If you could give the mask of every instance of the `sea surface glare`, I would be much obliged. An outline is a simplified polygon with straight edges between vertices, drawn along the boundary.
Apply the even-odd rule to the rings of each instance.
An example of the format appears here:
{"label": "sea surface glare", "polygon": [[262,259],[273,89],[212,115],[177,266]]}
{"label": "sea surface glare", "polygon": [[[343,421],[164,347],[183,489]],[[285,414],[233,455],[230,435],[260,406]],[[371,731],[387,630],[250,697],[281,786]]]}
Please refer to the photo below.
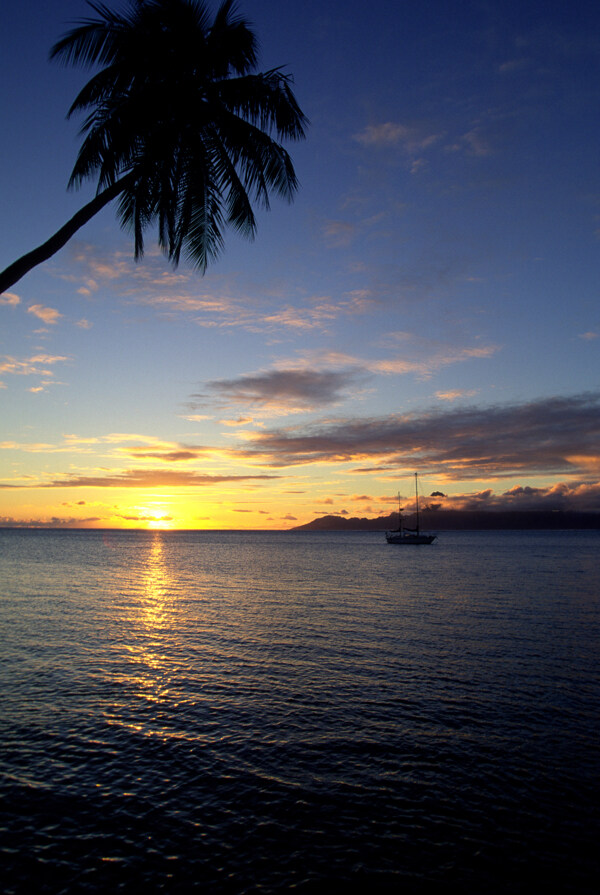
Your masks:
{"label": "sea surface glare", "polygon": [[427,547],[390,547],[381,533],[0,531],[1,786],[0,876],[3,893],[145,892],[264,893],[299,891],[429,892],[510,893],[545,891],[597,893],[600,868],[600,635],[600,532],[446,532]]}

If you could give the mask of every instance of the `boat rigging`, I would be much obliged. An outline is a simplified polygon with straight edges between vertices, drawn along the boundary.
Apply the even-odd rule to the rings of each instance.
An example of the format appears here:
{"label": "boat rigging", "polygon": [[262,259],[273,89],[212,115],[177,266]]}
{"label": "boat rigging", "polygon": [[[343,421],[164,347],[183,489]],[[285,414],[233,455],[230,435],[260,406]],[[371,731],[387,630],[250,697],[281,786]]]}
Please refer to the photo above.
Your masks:
{"label": "boat rigging", "polygon": [[400,506],[400,495],[398,495],[399,503],[399,526],[397,530],[386,531],[386,539],[388,544],[407,545],[418,545],[431,544],[436,539],[437,535],[428,533],[421,533],[420,526],[418,488],[418,473],[415,472],[416,528],[412,529],[404,528],[402,517],[402,509]]}

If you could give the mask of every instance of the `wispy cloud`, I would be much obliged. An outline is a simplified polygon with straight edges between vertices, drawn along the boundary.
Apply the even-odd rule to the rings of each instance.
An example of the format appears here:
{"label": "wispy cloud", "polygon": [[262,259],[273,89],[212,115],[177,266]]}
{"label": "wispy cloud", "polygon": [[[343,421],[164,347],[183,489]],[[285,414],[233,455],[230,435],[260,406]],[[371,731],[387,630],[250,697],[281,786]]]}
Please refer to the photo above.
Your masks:
{"label": "wispy cloud", "polygon": [[230,482],[260,481],[268,481],[279,477],[267,474],[247,475],[223,474],[203,474],[191,471],[176,471],[161,469],[129,469],[119,472],[94,475],[68,475],[62,478],[55,478],[50,481],[34,483],[10,484],[0,484],[0,488],[81,488],[154,488],[165,487],[172,488],[208,486]]}
{"label": "wispy cloud", "polygon": [[20,297],[16,294],[8,292],[6,292],[0,295],[0,305],[17,306],[21,301]]}
{"label": "wispy cloud", "polygon": [[212,415],[208,414],[192,413],[185,414],[181,414],[181,418],[191,422],[201,422],[207,420],[212,419]]}
{"label": "wispy cloud", "polygon": [[[129,277],[143,268],[133,262],[130,254],[118,251],[110,253],[100,252],[93,246],[76,240],[69,245],[70,261],[80,266],[84,272],[82,278],[82,288],[88,292],[96,291],[100,282],[108,280],[117,280],[123,277]],[[68,279],[75,279],[72,275]]]}
{"label": "wispy cloud", "polygon": [[63,315],[56,309],[45,306],[41,304],[33,304],[28,307],[28,313],[32,314],[48,325],[55,325]]}
{"label": "wispy cloud", "polygon": [[133,459],[159,459],[168,462],[191,459],[197,459],[209,453],[217,453],[217,449],[185,445],[174,442],[166,442],[156,437],[133,433],[111,433],[100,436],[82,436],[72,433],[64,433],[61,441],[55,444],[42,442],[20,442],[10,441],[0,442],[0,450],[12,450],[29,453],[72,453],[83,454],[102,452],[111,457],[127,457]]}
{"label": "wispy cloud", "polygon": [[303,351],[293,365],[294,368],[341,368],[354,373],[389,375],[400,375],[413,374],[418,378],[424,380],[431,378],[434,373],[448,366],[472,360],[491,358],[501,350],[499,345],[455,346],[435,341],[419,338],[410,333],[393,333],[387,335],[385,347],[390,351],[387,357],[369,358],[336,351]]}
{"label": "wispy cloud", "polygon": [[498,71],[502,74],[510,74],[521,71],[530,65],[530,60],[524,56],[507,60],[498,66]]}
{"label": "wispy cloud", "polygon": [[[208,313],[227,316],[243,311],[243,304],[235,301],[226,292],[221,295],[199,290],[199,278],[193,271],[176,272],[165,268],[166,262],[160,253],[150,251],[146,253],[143,263],[136,263],[129,253],[121,251],[99,252],[95,246],[78,242],[71,246],[71,271],[62,277],[74,283],[81,283],[77,290],[81,294],[90,295],[101,288],[108,289],[128,300],[152,306],[166,313]],[[73,273],[72,269],[79,269],[80,273]]]}
{"label": "wispy cloud", "polygon": [[438,391],[434,394],[438,399],[443,401],[452,402],[462,398],[475,396],[479,390],[475,389],[467,390],[463,389],[456,389],[452,390]]}
{"label": "wispy cloud", "polygon": [[199,459],[213,450],[198,446],[174,445],[158,445],[151,449],[147,447],[129,447],[119,448],[120,452],[124,453],[135,459],[142,460],[150,459],[153,460],[160,460],[167,463],[173,463],[190,461]]}
{"label": "wispy cloud", "polygon": [[489,139],[485,135],[481,128],[476,127],[463,134],[454,148],[459,149],[465,149],[467,153],[475,156],[482,157],[489,156],[492,152],[492,146]]}
{"label": "wispy cloud", "polygon": [[330,220],[325,222],[322,228],[323,237],[328,244],[333,247],[346,247],[351,244],[358,234],[359,230],[358,226],[351,222],[339,220]]}
{"label": "wispy cloud", "polygon": [[224,419],[220,420],[220,424],[233,428],[235,428],[252,424],[254,421],[254,417],[241,417],[236,419]]}
{"label": "wispy cloud", "polygon": [[376,151],[379,157],[384,150],[388,150],[387,158],[390,158],[389,150],[394,150],[394,160],[399,150],[408,164],[411,174],[416,175],[427,166],[427,160],[425,155],[435,144],[439,142],[443,134],[435,132],[421,124],[415,125],[407,125],[397,122],[389,121],[368,126],[361,131],[353,135],[353,140],[368,150]]}
{"label": "wispy cloud", "polygon": [[[372,300],[367,290],[358,290],[337,296],[317,295],[305,297],[302,302],[292,301],[278,289],[263,287],[253,295],[239,284],[234,277],[227,279],[212,277],[210,289],[200,291],[198,275],[193,272],[181,273],[165,272],[163,257],[146,257],[143,264],[137,264],[119,252],[97,258],[93,247],[80,245],[75,256],[77,262],[82,268],[86,283],[93,282],[95,290],[101,286],[122,297],[125,301],[154,308],[157,314],[169,317],[184,315],[192,319],[196,325],[204,328],[241,329],[254,333],[284,330],[298,333],[312,329],[322,328],[339,317],[363,313],[368,310]],[[354,225],[326,224],[325,230],[334,241],[354,231]],[[85,327],[88,321],[80,321],[77,325]],[[72,274],[68,274],[70,280],[78,279]]]}
{"label": "wispy cloud", "polygon": [[555,397],[522,404],[482,408],[476,407],[358,419],[345,419],[321,425],[302,426],[248,433],[243,456],[273,467],[315,463],[363,463],[354,471],[383,473],[409,469],[419,469],[438,476],[456,480],[484,477],[498,478],[522,474],[575,474],[600,470],[600,393],[563,397]]}
{"label": "wispy cloud", "polygon": [[495,345],[456,348],[451,346],[438,346],[430,345],[429,355],[417,360],[402,356],[367,362],[368,369],[374,372],[385,374],[402,374],[413,373],[422,380],[430,379],[434,373],[447,366],[475,359],[490,358],[500,350],[499,346]]}
{"label": "wispy cloud", "polygon": [[268,326],[273,325],[290,329],[308,330],[315,329],[324,330],[328,324],[345,315],[352,315],[364,313],[370,308],[371,301],[364,293],[359,296],[350,294],[348,299],[343,298],[337,301],[322,297],[312,299],[310,304],[302,306],[285,306],[271,314],[266,314],[261,321]]}
{"label": "wispy cloud", "polygon": [[440,134],[429,132],[421,126],[409,126],[396,122],[385,122],[375,125],[370,125],[360,132],[355,134],[353,139],[365,147],[382,148],[393,146],[400,146],[408,153],[412,155],[421,152],[436,143],[440,138]]}
{"label": "wispy cloud", "polygon": [[48,367],[55,364],[65,362],[70,359],[66,356],[42,354],[38,354],[29,358],[21,360],[8,355],[4,355],[0,356],[0,373],[9,373],[15,375],[42,375],[46,377],[52,377],[53,373]]}

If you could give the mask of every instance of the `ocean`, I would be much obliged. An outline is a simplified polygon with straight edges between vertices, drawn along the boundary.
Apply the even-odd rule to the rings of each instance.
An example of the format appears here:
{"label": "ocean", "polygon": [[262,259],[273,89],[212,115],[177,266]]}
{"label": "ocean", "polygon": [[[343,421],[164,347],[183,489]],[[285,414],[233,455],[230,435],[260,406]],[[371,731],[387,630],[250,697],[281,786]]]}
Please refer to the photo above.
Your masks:
{"label": "ocean", "polygon": [[433,546],[397,547],[385,544],[383,533],[26,531],[0,530],[0,796],[1,877],[3,893],[139,892],[266,893],[347,890],[390,892],[530,893],[549,885],[562,892],[596,893],[600,876],[600,532],[441,532]]}

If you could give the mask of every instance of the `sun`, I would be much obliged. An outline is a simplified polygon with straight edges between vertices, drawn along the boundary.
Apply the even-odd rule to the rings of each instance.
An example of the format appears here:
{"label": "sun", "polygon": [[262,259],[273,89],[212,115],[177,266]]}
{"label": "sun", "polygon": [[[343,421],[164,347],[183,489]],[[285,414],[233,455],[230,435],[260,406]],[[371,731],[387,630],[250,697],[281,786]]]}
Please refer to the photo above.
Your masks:
{"label": "sun", "polygon": [[139,527],[144,527],[148,530],[168,530],[174,528],[174,518],[169,504],[161,501],[151,501],[131,508],[129,519],[138,523]]}
{"label": "sun", "polygon": [[149,519],[147,526],[149,530],[168,530],[172,528],[172,520],[168,517],[159,517],[157,518]]}

